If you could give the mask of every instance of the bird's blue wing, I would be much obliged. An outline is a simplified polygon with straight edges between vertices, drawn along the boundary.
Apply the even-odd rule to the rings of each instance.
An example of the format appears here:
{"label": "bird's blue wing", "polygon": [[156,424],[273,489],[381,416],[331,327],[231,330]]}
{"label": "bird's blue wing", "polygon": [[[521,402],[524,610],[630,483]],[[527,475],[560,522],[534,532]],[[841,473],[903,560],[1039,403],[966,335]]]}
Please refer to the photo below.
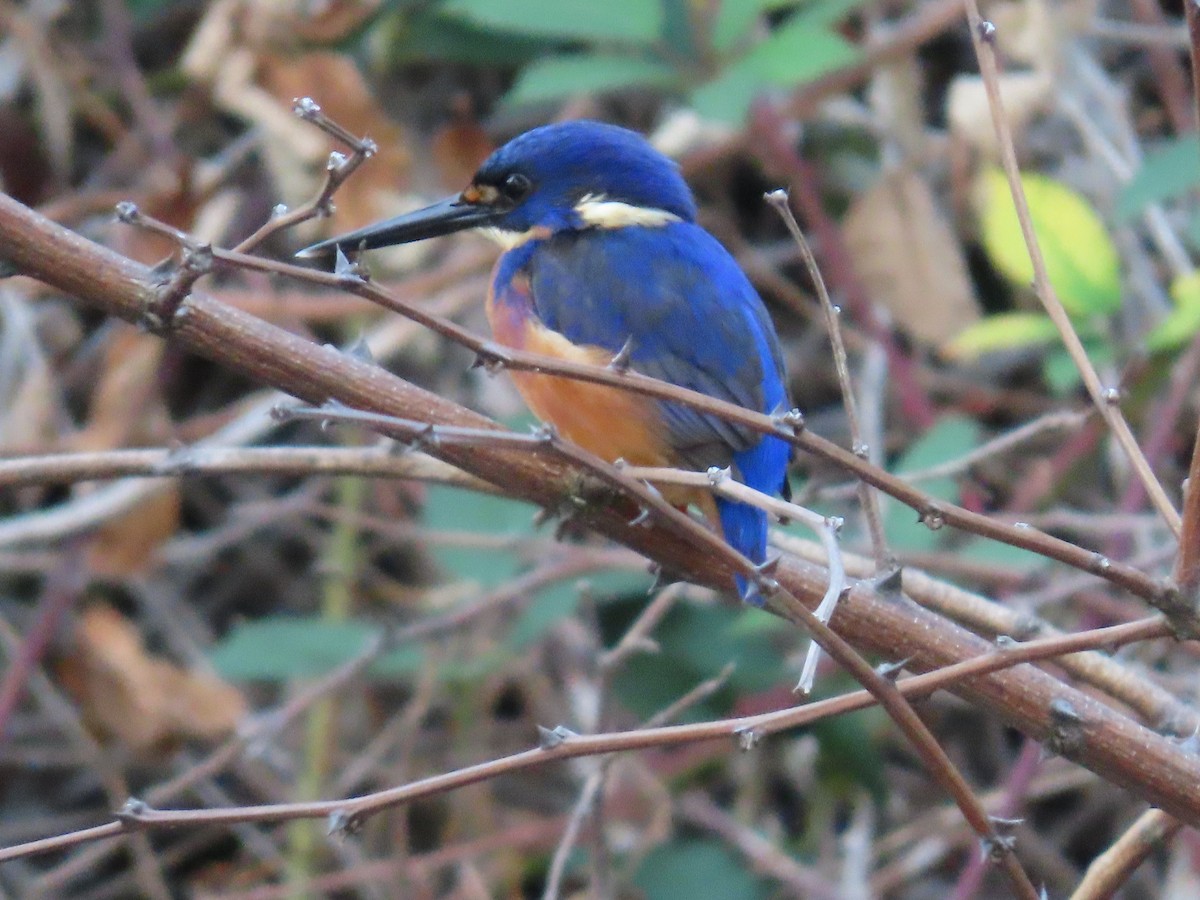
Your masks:
{"label": "bird's blue wing", "polygon": [[[786,392],[776,335],[761,300],[729,253],[701,227],[680,221],[661,227],[639,227],[559,233],[529,254],[527,268],[538,313],[545,324],[575,343],[597,345],[617,353],[629,340],[631,366],[637,371],[755,410],[769,412],[786,403]],[[680,463],[696,469],[755,462],[745,455],[761,445],[762,435],[678,404],[659,404],[671,445],[680,455]],[[770,470],[745,479],[761,490],[777,491],[787,456],[776,466],[773,452]]]}

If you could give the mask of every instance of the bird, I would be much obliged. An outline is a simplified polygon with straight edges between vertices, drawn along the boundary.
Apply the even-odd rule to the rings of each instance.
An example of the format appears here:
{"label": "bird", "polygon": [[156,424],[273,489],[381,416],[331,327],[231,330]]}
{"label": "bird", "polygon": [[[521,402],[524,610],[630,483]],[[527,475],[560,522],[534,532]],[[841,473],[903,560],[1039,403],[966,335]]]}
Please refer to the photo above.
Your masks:
{"label": "bird", "polygon": [[[578,120],[540,126],[517,136],[491,153],[462,192],[425,208],[314,244],[296,255],[311,258],[364,251],[478,228],[504,247],[490,276],[485,309],[496,342],[508,347],[599,366],[618,365],[761,413],[774,414],[789,406],[785,369],[776,330],[764,303],[730,252],[697,222],[696,202],[677,165],[637,132],[613,124]],[[618,388],[538,373],[512,371],[515,386],[533,413],[564,438],[610,462],[696,470],[729,469],[735,479],[763,493],[790,497],[787,474],[792,449],[788,442],[681,404],[651,398]],[[768,518],[763,509],[697,488],[663,488],[664,498],[682,509],[693,504],[730,546],[761,567],[767,562]],[[761,605],[758,580],[737,573],[733,583],[743,600]]]}

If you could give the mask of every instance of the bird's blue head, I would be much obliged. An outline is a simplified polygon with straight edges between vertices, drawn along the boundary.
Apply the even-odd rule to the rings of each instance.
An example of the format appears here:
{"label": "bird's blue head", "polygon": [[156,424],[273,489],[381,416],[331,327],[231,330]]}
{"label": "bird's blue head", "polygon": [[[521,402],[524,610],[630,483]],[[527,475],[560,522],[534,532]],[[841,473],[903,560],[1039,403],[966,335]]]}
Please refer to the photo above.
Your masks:
{"label": "bird's blue head", "polygon": [[334,246],[349,251],[395,245],[472,228],[488,228],[504,243],[514,244],[530,237],[562,231],[642,225],[653,226],[675,221],[695,221],[695,201],[675,164],[653,148],[640,134],[617,126],[589,121],[574,121],[538,127],[515,138],[487,158],[463,193],[426,208],[311,246],[299,255],[316,256],[332,252]]}

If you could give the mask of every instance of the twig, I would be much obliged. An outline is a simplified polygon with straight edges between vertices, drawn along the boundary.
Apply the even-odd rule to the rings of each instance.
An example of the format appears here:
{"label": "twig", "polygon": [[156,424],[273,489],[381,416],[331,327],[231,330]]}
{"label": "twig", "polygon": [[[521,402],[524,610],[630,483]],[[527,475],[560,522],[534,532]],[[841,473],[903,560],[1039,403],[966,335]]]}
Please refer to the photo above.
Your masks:
{"label": "twig", "polygon": [[1182,823],[1158,809],[1150,809],[1143,813],[1104,853],[1092,860],[1084,876],[1071,896],[1071,900],[1105,900],[1114,896],[1136,870],[1156,848],[1168,844],[1182,828]]}
{"label": "twig", "polygon": [[52,640],[60,622],[70,607],[80,596],[87,584],[87,568],[84,555],[77,546],[67,548],[58,565],[47,579],[43,589],[37,617],[26,636],[17,655],[8,662],[0,686],[0,743],[2,743],[11,717],[21,699],[25,683],[31,671],[36,668]]}
{"label": "twig", "polygon": [[[820,300],[831,344],[837,377],[850,433],[853,453],[863,459],[869,459],[869,448],[863,441],[855,396],[839,321],[839,309],[832,303],[819,266],[808,242],[791,211],[787,191],[776,190],[766,194],[766,199],[780,215],[798,247]],[[869,485],[859,481],[859,499],[867,524],[878,572],[882,572],[894,564],[887,547],[878,500]]]}
{"label": "twig", "polygon": [[63,453],[0,459],[0,487],[64,483],[131,477],[187,477],[230,474],[299,476],[350,475],[418,480],[456,486],[487,493],[499,493],[495,487],[427,454],[410,452],[398,457],[387,445],[358,448],[317,446],[243,447],[212,446]]}
{"label": "twig", "polygon": [[[635,467],[623,467],[626,474],[633,478],[659,484],[683,485],[709,489],[715,494],[763,509],[780,519],[791,519],[801,521],[817,535],[826,551],[826,561],[829,572],[828,586],[814,613],[822,622],[828,623],[834,613],[838,599],[847,586],[837,535],[842,525],[841,517],[827,517],[813,512],[797,504],[764,494],[732,479],[728,470],[710,469],[706,474],[674,469]],[[819,660],[819,645],[813,643],[807,653],[796,689],[803,694],[811,693]]]}
{"label": "twig", "polygon": [[668,586],[657,592],[653,600],[640,611],[635,620],[612,649],[601,655],[598,664],[601,671],[606,673],[614,671],[620,667],[629,656],[655,646],[648,636],[684,594],[682,582]]}
{"label": "twig", "polygon": [[1033,265],[1035,291],[1053,322],[1097,409],[1126,455],[1156,509],[1178,537],[1181,518],[1150,468],[1128,424],[1119,409],[1120,389],[1104,387],[1050,281],[1021,180],[1010,126],[1005,114],[1000,92],[994,42],[995,27],[981,18],[976,0],[965,0],[972,41],[977,55],[1001,154],[1001,159],[1009,184],[1025,243]]}
{"label": "twig", "polygon": [[[390,807],[523,769],[569,758],[633,750],[667,747],[702,741],[736,738],[746,733],[765,736],[873,705],[875,699],[862,689],[844,696],[782,711],[737,719],[591,736],[568,735],[552,747],[531,750],[349,800],[221,809],[159,810],[137,805],[118,822],[0,849],[0,861],[39,854],[122,834],[128,828],[147,828],[285,821],[298,817],[321,818],[337,814],[340,821],[361,818]],[[977,658],[925,674],[898,680],[897,689],[908,696],[923,696],[954,683],[1025,663],[1102,646],[1115,646],[1167,636],[1170,630],[1161,619],[1150,619],[1070,636],[1009,645]],[[1140,765],[1158,765],[1165,760],[1158,752],[1170,743],[1146,730]],[[1172,749],[1170,757],[1198,769],[1191,756]],[[1086,699],[1066,687],[1061,693],[1071,703],[1086,704]],[[1096,715],[1118,715],[1097,704]],[[1200,803],[1194,803],[1193,818],[1200,823]]]}
{"label": "twig", "polygon": [[755,870],[777,881],[791,891],[793,896],[826,900],[837,900],[843,896],[837,887],[814,870],[799,863],[794,858],[717,806],[704,795],[694,792],[682,796],[677,805],[678,813],[688,823],[705,829],[722,838],[747,857]]}
{"label": "twig", "polygon": [[802,217],[809,223],[824,260],[825,270],[833,284],[844,294],[847,306],[863,325],[868,336],[885,348],[896,394],[906,418],[920,429],[928,428],[934,420],[933,407],[917,376],[914,360],[899,344],[876,310],[861,281],[856,275],[840,230],[827,213],[819,188],[819,176],[814,167],[797,152],[789,135],[789,125],[777,109],[765,102],[756,105],[751,112],[751,149],[760,156],[767,167],[779,170],[790,185]]}
{"label": "twig", "polygon": [[[1183,522],[1179,556],[1177,560],[1174,575],[1184,594],[1193,603],[1197,603],[1197,595],[1200,591],[1200,427],[1197,427],[1184,502]],[[1192,62],[1195,115],[1196,121],[1200,123],[1200,86],[1200,72],[1197,68],[1200,63],[1200,11],[1193,0],[1184,2]]]}
{"label": "twig", "polygon": [[312,124],[349,148],[351,152],[349,156],[336,151],[331,153],[327,164],[325,181],[314,198],[293,210],[278,206],[270,219],[235,247],[235,251],[247,253],[259,246],[275,233],[312,219],[330,214],[333,196],[340,186],[365,162],[377,153],[377,146],[372,140],[355,136],[324,114],[313,98],[305,97],[293,100],[293,111],[299,117]]}

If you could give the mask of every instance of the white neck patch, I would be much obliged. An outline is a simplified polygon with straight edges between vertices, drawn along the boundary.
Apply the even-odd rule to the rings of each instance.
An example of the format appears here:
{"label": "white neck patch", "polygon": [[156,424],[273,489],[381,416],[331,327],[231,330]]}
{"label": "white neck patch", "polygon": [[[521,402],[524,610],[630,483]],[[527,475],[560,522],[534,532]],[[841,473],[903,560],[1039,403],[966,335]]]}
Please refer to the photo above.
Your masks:
{"label": "white neck patch", "polygon": [[524,244],[531,240],[547,237],[546,230],[535,227],[523,232],[516,232],[493,227],[479,228],[480,233],[497,244],[506,251],[511,250]]}
{"label": "white neck patch", "polygon": [[575,206],[575,211],[585,224],[595,227],[610,229],[632,226],[662,227],[670,223],[681,221],[679,216],[662,209],[642,207],[608,199],[603,195],[588,194],[581,198]]}

